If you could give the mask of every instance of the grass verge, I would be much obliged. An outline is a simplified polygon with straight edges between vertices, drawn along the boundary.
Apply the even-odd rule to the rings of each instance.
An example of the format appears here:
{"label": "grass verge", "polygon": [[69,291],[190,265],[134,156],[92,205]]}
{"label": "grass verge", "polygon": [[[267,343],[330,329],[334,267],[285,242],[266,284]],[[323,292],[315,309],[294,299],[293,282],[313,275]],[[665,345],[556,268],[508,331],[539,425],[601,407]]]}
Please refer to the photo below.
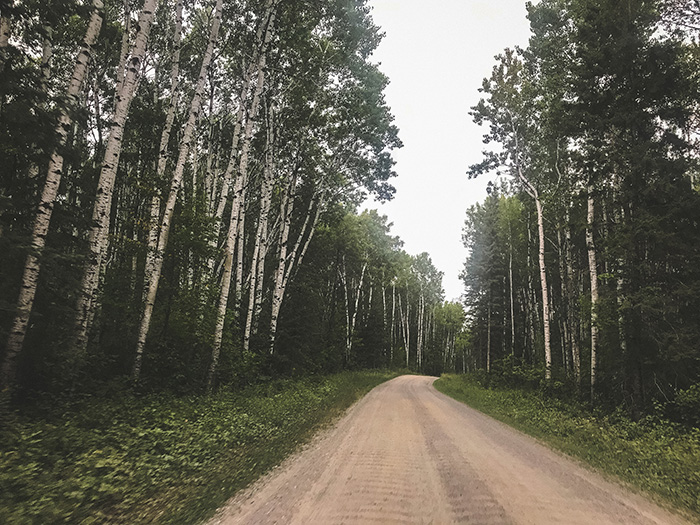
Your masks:
{"label": "grass verge", "polygon": [[687,512],[694,521],[700,522],[700,429],[690,429],[654,416],[650,416],[637,422],[629,420],[620,413],[609,415],[593,414],[584,407],[545,397],[537,392],[507,389],[486,389],[467,376],[443,375],[435,384],[437,390],[526,433],[569,455],[579,459],[605,474],[612,476],[648,493],[658,502]]}
{"label": "grass verge", "polygon": [[0,431],[0,523],[26,524],[35,523],[195,523],[209,516],[231,496],[280,462],[323,425],[330,422],[375,386],[394,377],[394,372],[348,372],[325,377],[291,381],[277,381],[236,393],[223,392],[210,396],[122,396],[117,399],[85,399],[52,411],[49,416],[15,415]]}

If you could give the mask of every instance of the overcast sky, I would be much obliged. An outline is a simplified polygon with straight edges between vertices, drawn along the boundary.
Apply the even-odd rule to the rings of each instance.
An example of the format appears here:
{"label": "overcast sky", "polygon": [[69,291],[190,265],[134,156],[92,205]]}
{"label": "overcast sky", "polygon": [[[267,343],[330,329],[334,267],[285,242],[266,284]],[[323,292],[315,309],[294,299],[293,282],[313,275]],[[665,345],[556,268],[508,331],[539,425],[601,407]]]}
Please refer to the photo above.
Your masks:
{"label": "overcast sky", "polygon": [[483,130],[471,122],[468,109],[480,99],[478,90],[484,77],[489,76],[494,63],[494,56],[507,47],[527,44],[529,29],[524,0],[371,0],[373,18],[386,34],[373,58],[392,82],[386,90],[386,99],[394,114],[404,148],[394,152],[398,177],[392,180],[397,190],[395,198],[387,204],[368,203],[369,207],[376,208],[393,222],[392,233],[405,241],[404,249],[413,255],[428,251],[436,268],[445,273],[443,283],[448,301],[458,299],[464,290],[458,277],[467,254],[461,243],[461,232],[467,207],[485,198],[487,177],[469,181],[465,173],[468,166],[481,160]]}

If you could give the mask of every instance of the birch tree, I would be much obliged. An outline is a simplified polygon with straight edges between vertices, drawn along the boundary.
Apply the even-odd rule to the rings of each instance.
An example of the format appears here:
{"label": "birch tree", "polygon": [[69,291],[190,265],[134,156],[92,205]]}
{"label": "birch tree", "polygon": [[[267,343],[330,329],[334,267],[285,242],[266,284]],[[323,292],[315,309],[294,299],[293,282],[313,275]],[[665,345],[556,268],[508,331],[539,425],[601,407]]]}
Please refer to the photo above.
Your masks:
{"label": "birch tree", "polygon": [[183,129],[179,147],[178,158],[172,175],[168,197],[160,224],[160,229],[154,264],[151,273],[143,312],[140,325],[133,370],[133,380],[138,380],[140,375],[143,351],[150,326],[151,318],[154,306],[170,229],[175,207],[182,184],[185,165],[188,159],[194,130],[201,110],[203,93],[209,68],[219,36],[223,6],[222,0],[217,0],[214,8],[207,47],[203,57],[197,81],[189,110],[188,119]]}
{"label": "birch tree", "polygon": [[138,85],[141,74],[157,4],[157,0],[145,0],[139,15],[135,38],[129,54],[120,88],[115,98],[115,106],[110,125],[110,132],[105,149],[104,158],[98,181],[95,201],[92,216],[92,224],[88,238],[89,251],[84,270],[80,294],[77,303],[76,314],[74,348],[78,355],[84,353],[87,343],[89,330],[97,307],[97,291],[107,249],[111,207],[125,124],[128,117],[130,107]]}
{"label": "birch tree", "polygon": [[[62,149],[66,145],[73,120],[72,114],[80,106],[80,92],[86,77],[91,56],[101,28],[104,14],[104,5],[102,0],[95,0],[87,29],[76,58],[72,74],[69,80],[66,92],[67,107],[62,108],[55,132],[58,138],[56,148],[50,158],[46,179],[36,213],[31,238],[31,251],[28,255],[25,263],[17,306],[17,310],[7,342],[5,357],[2,366],[1,389],[10,389],[16,377],[17,358],[21,353],[36,292],[41,265],[41,256],[44,249],[52,215],[63,173],[64,156]],[[7,45],[5,35],[9,36],[9,21],[3,16],[0,44],[1,49],[3,41]]]}
{"label": "birch tree", "polygon": [[504,167],[518,180],[525,192],[534,200],[537,214],[539,275],[541,286],[545,373],[545,379],[551,380],[552,363],[549,292],[545,259],[545,237],[543,204],[539,190],[526,172],[532,166],[527,166],[528,152],[525,136],[533,139],[536,135],[534,116],[528,113],[528,94],[522,91],[528,89],[523,63],[512,50],[508,50],[498,57],[499,62],[494,68],[491,78],[484,80],[481,91],[487,94],[488,99],[482,99],[472,110],[471,114],[478,125],[488,121],[491,130],[484,136],[487,142],[495,141],[503,146],[503,152],[485,152],[485,159],[480,163],[470,167],[470,176],[474,176]]}

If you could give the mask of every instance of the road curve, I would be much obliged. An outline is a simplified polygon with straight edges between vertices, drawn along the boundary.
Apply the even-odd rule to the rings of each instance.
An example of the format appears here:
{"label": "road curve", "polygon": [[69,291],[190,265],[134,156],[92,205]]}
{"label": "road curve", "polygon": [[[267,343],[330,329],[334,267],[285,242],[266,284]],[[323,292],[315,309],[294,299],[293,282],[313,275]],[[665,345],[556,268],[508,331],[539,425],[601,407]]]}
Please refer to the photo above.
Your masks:
{"label": "road curve", "polygon": [[552,451],[530,438],[436,391],[432,386],[433,377],[402,376],[377,387],[353,407],[332,429],[262,480],[230,501],[209,524],[213,525],[236,524],[317,524],[321,525],[373,523],[438,524],[461,523],[488,524],[583,524],[610,525],[681,524],[686,522]]}

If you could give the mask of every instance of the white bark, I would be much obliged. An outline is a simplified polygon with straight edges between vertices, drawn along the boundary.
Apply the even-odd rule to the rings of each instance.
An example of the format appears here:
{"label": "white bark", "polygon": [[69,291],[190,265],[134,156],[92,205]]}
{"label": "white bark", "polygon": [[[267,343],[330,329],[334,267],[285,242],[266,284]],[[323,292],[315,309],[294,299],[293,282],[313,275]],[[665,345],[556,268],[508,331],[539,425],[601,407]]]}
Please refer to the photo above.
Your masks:
{"label": "white bark", "polygon": [[395,305],[396,297],[396,291],[395,282],[392,282],[392,304],[391,319],[390,342],[390,363],[393,364],[393,351],[395,339],[395,313],[396,303]]}
{"label": "white bark", "polygon": [[[382,294],[382,301],[383,323],[383,337],[386,338],[387,333],[387,315],[386,292],[386,287],[384,284],[384,277],[381,284]],[[387,348],[385,346],[384,353],[385,359],[388,354]]]}
{"label": "white bark", "polygon": [[545,369],[545,379],[550,381],[552,370],[551,340],[550,319],[550,306],[545,261],[545,237],[544,228],[543,209],[541,201],[537,193],[535,199],[538,221],[539,251],[539,260],[540,278],[542,290],[542,311],[544,335]]}
{"label": "white bark", "polygon": [[[214,230],[211,243],[212,251],[217,248],[224,212],[230,193],[237,162],[240,161],[239,152],[239,144],[246,116],[246,105],[249,99],[250,82],[253,74],[257,71],[257,79],[251,105],[248,109],[248,114],[257,114],[257,105],[264,86],[264,73],[267,51],[274,31],[273,2],[268,0],[264,17],[267,22],[259,25],[256,34],[256,48],[250,67],[244,70],[242,87],[239,99],[238,107],[227,166],[222,182],[221,189],[214,213]],[[215,265],[215,260],[213,256],[207,263],[211,274]]]}
{"label": "white bark", "polygon": [[550,381],[552,369],[550,317],[550,310],[545,260],[545,240],[544,227],[543,208],[539,194],[536,189],[523,174],[519,165],[517,168],[519,178],[535,201],[537,215],[539,248],[538,249],[538,257],[542,295],[542,316],[544,336],[545,378]]}
{"label": "white bark", "polygon": [[85,350],[90,323],[96,307],[96,294],[107,248],[111,206],[116,175],[121,152],[124,127],[129,111],[130,105],[137,87],[147,47],[150,31],[154,17],[157,0],[146,0],[140,13],[136,36],[126,65],[126,69],[121,89],[117,94],[115,108],[98,183],[92,218],[92,225],[89,235],[89,252],[84,271],[77,309],[74,346],[77,352],[81,353]]}
{"label": "white bark", "polygon": [[251,333],[257,333],[258,320],[261,313],[263,296],[265,263],[268,246],[268,223],[274,185],[274,172],[272,147],[275,140],[271,123],[268,128],[268,143],[265,166],[261,188],[261,206],[256,235],[253,262],[251,270],[251,279],[248,308],[244,338],[244,349],[248,351]]}
{"label": "white bark", "polygon": [[486,369],[489,373],[491,369],[491,313],[492,309],[491,302],[491,296],[489,292],[489,298],[487,308],[487,341],[486,364]]}
{"label": "white bark", "polygon": [[164,256],[173,215],[179,191],[182,184],[185,165],[189,156],[191,143],[196,123],[200,113],[203,93],[210,64],[218,38],[223,5],[222,0],[217,0],[214,13],[206,50],[203,57],[195,90],[190,106],[188,119],[184,127],[178,155],[178,159],[172,176],[169,193],[162,218],[155,258],[141,321],[137,343],[135,360],[132,374],[135,381],[139,379],[143,352],[148,333],[162,268]]}
{"label": "white bark", "polygon": [[513,116],[509,112],[515,141],[515,160],[517,176],[524,185],[527,192],[535,201],[537,213],[539,245],[539,260],[540,278],[542,293],[542,310],[544,335],[545,379],[550,381],[551,377],[551,367],[552,363],[551,359],[550,324],[550,307],[548,297],[548,293],[545,260],[545,244],[543,214],[542,203],[538,192],[534,185],[526,178],[523,172],[520,160],[520,148],[518,131],[513,120]]}
{"label": "white bark", "polygon": [[117,94],[122,90],[125,77],[126,68],[126,64],[129,54],[129,44],[131,29],[131,15],[129,5],[129,1],[125,0],[123,5],[125,22],[123,31],[120,55],[120,59],[117,71],[115,97],[114,105],[116,108],[117,100]]}
{"label": "white bark", "polygon": [[42,87],[45,92],[48,86],[48,82],[51,77],[51,61],[53,53],[53,45],[52,41],[53,31],[51,27],[47,25],[44,28],[45,36],[42,47],[42,58],[41,62],[42,82]]}
{"label": "white bark", "polygon": [[567,299],[569,308],[569,320],[570,326],[569,330],[571,339],[571,346],[574,375],[577,384],[580,389],[581,377],[581,372],[580,349],[576,318],[574,317],[576,309],[576,301],[573,293],[574,279],[574,275],[571,257],[571,237],[570,228],[567,227],[565,232],[566,252],[566,270],[568,286],[567,291],[568,295]]}
{"label": "white bark", "polygon": [[[62,177],[64,159],[62,149],[66,145],[72,124],[72,110],[78,106],[81,87],[86,76],[89,62],[102,24],[104,6],[102,0],[94,0],[90,21],[78,53],[75,64],[66,92],[66,97],[69,107],[61,112],[56,130],[57,139],[57,147],[51,155],[46,179],[33,224],[31,243],[31,250],[26,259],[17,305],[17,309],[8,339],[0,379],[0,390],[9,389],[14,382],[16,374],[16,360],[21,352],[36,291],[41,266],[40,261],[48,232],[52,213]],[[2,40],[9,37],[9,19],[6,27],[0,27],[0,48],[8,44]]]}
{"label": "white bark", "polygon": [[296,184],[296,175],[294,175],[285,188],[282,197],[280,209],[280,220],[281,220],[279,241],[278,262],[275,274],[272,301],[272,305],[270,329],[270,353],[274,353],[274,346],[276,335],[278,319],[281,308],[285,286],[285,275],[287,272],[287,257],[289,234],[291,223],[291,217],[294,201],[294,192]]}
{"label": "white bark", "polygon": [[[160,184],[165,175],[169,154],[169,143],[179,98],[179,68],[182,26],[182,0],[178,0],[176,7],[175,27],[173,37],[173,46],[171,62],[170,98],[164,126],[159,146],[159,154],[156,167],[156,183]],[[147,243],[147,252],[145,264],[143,294],[143,302],[147,302],[148,290],[156,265],[159,231],[161,199],[156,189],[151,201],[149,220],[149,229]]]}
{"label": "white bark", "polygon": [[348,329],[347,347],[346,352],[349,358],[351,353],[353,338],[355,330],[359,308],[362,288],[365,274],[368,262],[367,264],[366,260],[363,264],[358,282],[353,292],[355,296],[354,307],[350,323]]}
{"label": "white bark", "polygon": [[410,304],[407,289],[406,296],[406,309],[404,321],[405,327],[405,347],[406,367],[409,368],[410,343]]}
{"label": "white bark", "polygon": [[422,371],[423,350],[424,336],[424,328],[425,302],[422,290],[419,299],[418,323],[417,346],[417,366],[419,371]]}
{"label": "white bark", "polygon": [[0,72],[2,72],[4,68],[5,63],[7,59],[7,49],[9,46],[9,42],[11,34],[11,20],[9,16],[4,13],[0,14]]}
{"label": "white bark", "polygon": [[240,209],[243,198],[244,182],[243,177],[238,176],[234,186],[228,232],[225,247],[225,256],[218,303],[216,323],[212,348],[212,356],[207,381],[207,391],[212,389],[223,338],[223,333],[233,271],[233,261],[239,233],[238,222],[240,214]]}
{"label": "white bark", "polygon": [[596,251],[593,232],[595,216],[595,204],[593,194],[593,188],[590,184],[588,187],[586,241],[587,247],[591,293],[590,291],[591,307],[591,337],[590,388],[591,400],[593,400],[595,395],[597,364],[598,322],[597,323],[598,284],[598,279],[596,255]]}

